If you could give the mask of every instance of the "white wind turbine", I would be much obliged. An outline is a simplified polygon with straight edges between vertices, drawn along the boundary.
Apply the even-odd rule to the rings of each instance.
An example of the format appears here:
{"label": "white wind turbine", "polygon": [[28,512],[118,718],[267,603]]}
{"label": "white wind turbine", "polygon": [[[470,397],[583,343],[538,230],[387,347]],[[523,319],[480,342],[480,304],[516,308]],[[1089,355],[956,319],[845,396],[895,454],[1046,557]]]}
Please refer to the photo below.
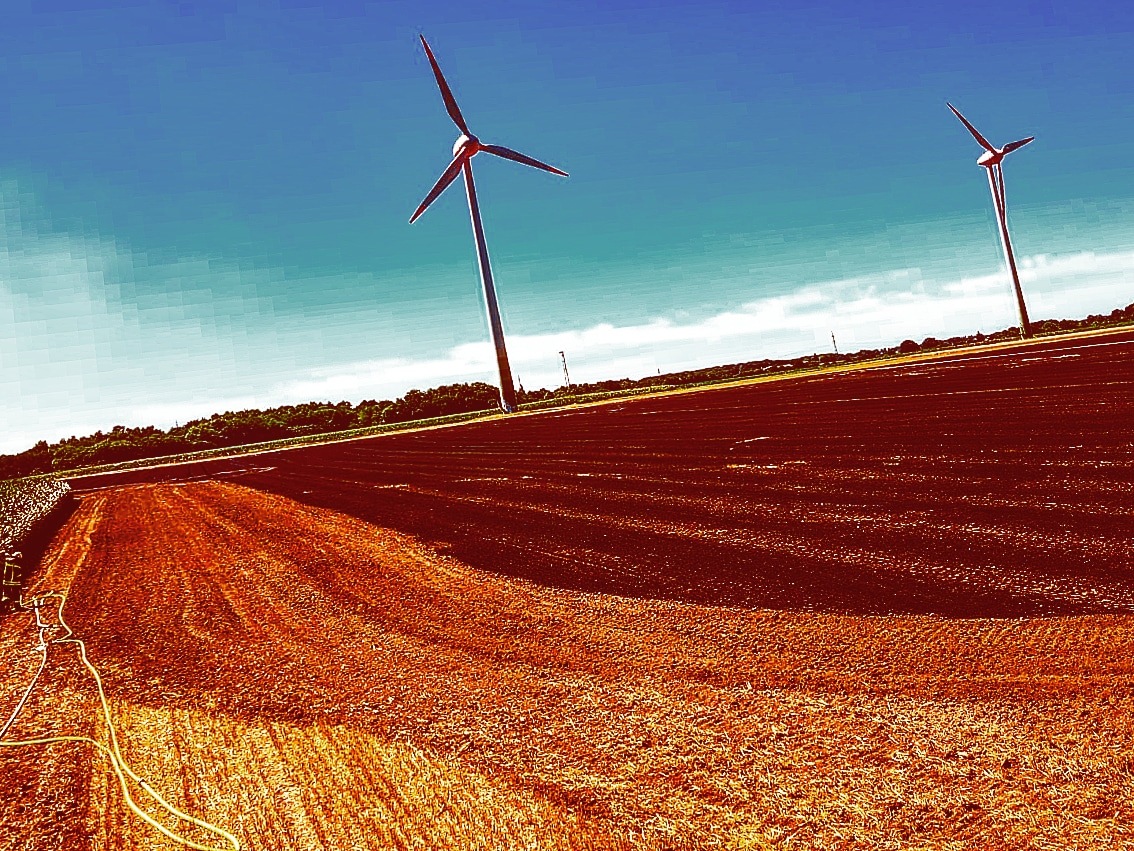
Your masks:
{"label": "white wind turbine", "polygon": [[412,224],[455,179],[458,173],[463,172],[492,339],[495,349],[500,381],[501,407],[506,413],[516,410],[516,396],[507,355],[486,242],[474,185],[471,160],[477,153],[484,152],[567,177],[566,172],[505,147],[484,144],[470,132],[452,93],[424,36],[420,36],[427,57],[431,65],[448,113],[461,132],[453,147],[453,159],[408,221]]}
{"label": "white wind turbine", "polygon": [[1012,279],[1019,312],[1021,335],[1025,338],[1031,337],[1031,329],[1008,230],[1006,212],[1006,200],[1002,167],[1002,160],[1008,154],[1030,143],[1036,137],[1030,137],[1010,143],[999,149],[990,144],[976,129],[951,103],[947,103],[948,107],[966,127],[985,151],[977,160],[978,165],[986,168],[993,198],[1006,260]]}

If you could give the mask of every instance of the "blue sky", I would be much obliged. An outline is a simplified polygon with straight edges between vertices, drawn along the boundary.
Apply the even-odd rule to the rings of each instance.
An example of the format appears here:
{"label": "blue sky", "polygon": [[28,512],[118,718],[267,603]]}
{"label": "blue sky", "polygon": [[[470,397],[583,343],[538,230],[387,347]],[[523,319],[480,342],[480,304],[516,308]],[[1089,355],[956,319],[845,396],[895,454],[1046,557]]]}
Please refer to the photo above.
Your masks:
{"label": "blue sky", "polygon": [[1117,3],[953,3],[933,11],[908,3],[696,4],[592,3],[95,3],[9,3],[0,41],[0,452],[118,425],[165,425],[218,411],[320,399],[360,401],[453,381],[495,381],[465,199],[458,183],[411,227],[409,215],[447,163],[455,137],[416,35],[425,32],[474,132],[571,171],[569,180],[480,156],[475,171],[514,370],[527,387],[557,385],[561,348],[580,382],[827,349],[833,330],[843,350],[1010,326],[1015,319],[978,147],[944,106],[950,99],[996,144],[1035,134],[1037,142],[1006,160],[1011,225],[1033,318],[1085,315],[1134,302],[1134,10]]}

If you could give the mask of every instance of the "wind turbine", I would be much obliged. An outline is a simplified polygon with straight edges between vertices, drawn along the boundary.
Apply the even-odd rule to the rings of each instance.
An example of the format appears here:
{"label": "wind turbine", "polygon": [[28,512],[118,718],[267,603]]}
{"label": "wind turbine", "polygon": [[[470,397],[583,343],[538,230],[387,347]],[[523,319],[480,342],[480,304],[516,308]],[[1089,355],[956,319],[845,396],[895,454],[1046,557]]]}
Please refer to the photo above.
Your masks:
{"label": "wind turbine", "polygon": [[566,177],[566,172],[503,146],[484,144],[469,130],[452,93],[424,36],[419,36],[433,71],[448,113],[461,132],[453,147],[453,159],[410,218],[411,225],[455,179],[458,173],[463,173],[491,333],[496,355],[500,381],[501,406],[504,411],[510,413],[516,410],[516,396],[507,355],[485,237],[474,184],[471,160],[477,154],[483,152]]}
{"label": "wind turbine", "polygon": [[1002,243],[1007,263],[1012,279],[1019,312],[1021,334],[1025,339],[1032,336],[1031,329],[1008,230],[1006,214],[1006,200],[1002,164],[1003,158],[1008,154],[1032,142],[1035,137],[1029,137],[1010,143],[999,149],[990,144],[976,129],[951,103],[946,103],[949,108],[970,132],[985,151],[977,160],[977,164],[987,169],[988,177],[999,226]]}

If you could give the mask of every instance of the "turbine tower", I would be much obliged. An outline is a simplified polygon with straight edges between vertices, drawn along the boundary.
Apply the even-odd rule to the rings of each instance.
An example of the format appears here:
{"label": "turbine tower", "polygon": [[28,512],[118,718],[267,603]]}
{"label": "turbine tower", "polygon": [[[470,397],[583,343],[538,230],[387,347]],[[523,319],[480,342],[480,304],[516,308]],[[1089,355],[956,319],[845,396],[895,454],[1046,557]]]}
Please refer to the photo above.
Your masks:
{"label": "turbine tower", "polygon": [[951,103],[947,103],[948,107],[965,126],[985,151],[977,160],[978,165],[986,167],[1007,265],[1011,275],[1019,311],[1021,335],[1025,338],[1032,337],[1031,328],[1024,299],[1007,226],[1005,189],[1002,167],[1002,159],[1008,154],[1030,143],[1036,137],[1030,137],[1010,143],[999,149],[990,144],[976,129]]}
{"label": "turbine tower", "polygon": [[459,109],[454,97],[424,36],[420,36],[422,44],[433,71],[448,113],[460,132],[453,148],[453,159],[410,218],[411,225],[455,179],[459,173],[463,173],[489,322],[491,336],[495,350],[500,382],[501,408],[509,413],[516,411],[516,395],[507,354],[483,227],[474,184],[471,160],[478,153],[483,152],[566,177],[566,172],[503,146],[483,144],[469,129]]}

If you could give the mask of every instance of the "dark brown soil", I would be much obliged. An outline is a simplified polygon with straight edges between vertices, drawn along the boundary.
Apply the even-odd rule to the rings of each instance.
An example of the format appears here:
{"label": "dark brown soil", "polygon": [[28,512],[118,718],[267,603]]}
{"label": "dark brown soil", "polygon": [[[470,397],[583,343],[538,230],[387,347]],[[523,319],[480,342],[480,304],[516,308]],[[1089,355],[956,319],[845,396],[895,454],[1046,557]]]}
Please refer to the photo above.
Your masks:
{"label": "dark brown soil", "polygon": [[[190,467],[196,475],[239,475],[239,482],[409,533],[475,567],[560,588],[718,605],[858,613],[932,613],[963,618],[1134,612],[1134,334],[1127,332],[871,369],[670,396],[287,451]],[[186,468],[171,467],[92,482],[157,479],[185,475]]]}

